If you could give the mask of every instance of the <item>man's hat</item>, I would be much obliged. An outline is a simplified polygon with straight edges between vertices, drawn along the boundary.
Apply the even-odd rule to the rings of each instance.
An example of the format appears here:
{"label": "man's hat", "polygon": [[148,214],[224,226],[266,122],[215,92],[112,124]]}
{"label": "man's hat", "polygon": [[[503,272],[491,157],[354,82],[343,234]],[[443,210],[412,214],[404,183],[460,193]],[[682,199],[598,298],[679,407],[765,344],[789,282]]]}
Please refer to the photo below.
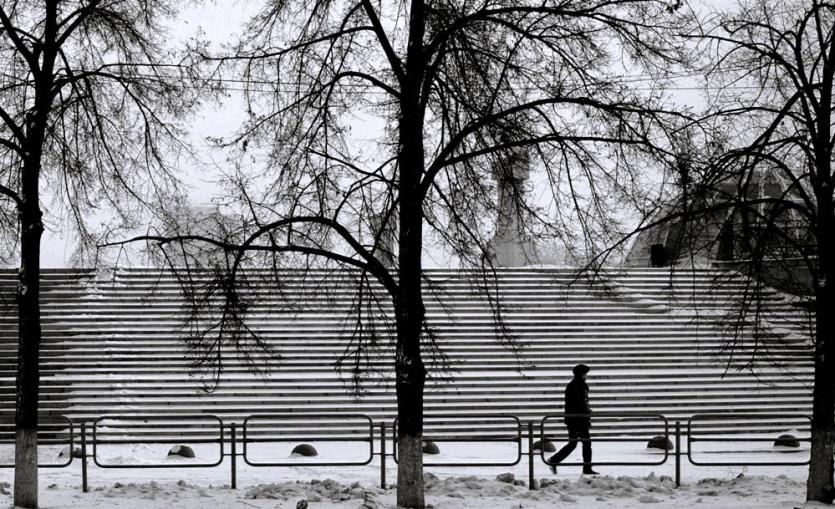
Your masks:
{"label": "man's hat", "polygon": [[590,370],[589,366],[588,366],[584,364],[577,364],[573,369],[573,374],[576,376],[581,376],[587,374]]}

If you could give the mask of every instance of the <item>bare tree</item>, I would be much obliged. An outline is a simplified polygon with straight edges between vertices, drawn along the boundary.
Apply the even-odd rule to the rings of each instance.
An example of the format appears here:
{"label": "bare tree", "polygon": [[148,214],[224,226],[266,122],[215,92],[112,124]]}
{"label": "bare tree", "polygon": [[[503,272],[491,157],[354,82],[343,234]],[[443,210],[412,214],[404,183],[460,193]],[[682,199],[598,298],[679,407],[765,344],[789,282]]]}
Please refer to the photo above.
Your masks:
{"label": "bare tree", "polygon": [[177,130],[168,120],[189,109],[193,95],[182,65],[162,65],[170,55],[164,46],[166,32],[158,22],[173,13],[170,4],[140,0],[18,0],[0,4],[0,61],[3,68],[0,78],[0,188],[5,231],[16,232],[19,242],[10,242],[5,257],[20,259],[18,294],[19,335],[16,392],[16,444],[14,501],[17,507],[37,507],[37,450],[40,324],[39,292],[41,235],[44,229],[44,201],[53,205],[53,218],[63,217],[74,230],[81,246],[95,245],[94,232],[87,228],[88,220],[98,213],[97,221],[112,217],[126,227],[140,218],[143,210],[159,210],[178,183],[164,162],[166,157],[180,150]]}
{"label": "bare tree", "polygon": [[[747,243],[745,256],[753,260],[773,258],[795,258],[809,275],[814,314],[815,379],[813,392],[812,449],[806,499],[831,503],[835,494],[833,487],[833,447],[835,443],[835,342],[832,337],[835,327],[831,314],[835,299],[831,281],[835,280],[835,199],[833,195],[832,155],[833,151],[832,107],[835,66],[835,4],[827,2],[778,2],[763,0],[741,3],[737,12],[721,16],[704,37],[713,44],[710,52],[718,56],[708,76],[712,85],[719,87],[716,117],[728,121],[731,136],[746,139],[744,128],[756,134],[749,144],[724,150],[710,167],[709,178],[734,184],[727,196],[743,211],[738,216]],[[784,183],[777,192],[762,192],[770,177]]]}
{"label": "bare tree", "polygon": [[737,316],[729,347],[733,347],[744,329],[757,341],[767,330],[771,317],[764,299],[772,285],[809,304],[814,352],[814,375],[811,458],[807,488],[807,500],[833,502],[833,441],[835,437],[835,323],[831,317],[835,297],[832,282],[835,275],[835,199],[833,195],[833,79],[835,75],[835,4],[828,2],[750,0],[705,19],[702,29],[692,36],[703,59],[709,113],[692,131],[691,143],[680,144],[671,182],[679,195],[673,206],[664,206],[640,225],[636,232],[665,228],[672,257],[688,253],[741,273],[748,283],[744,298],[734,311]]}
{"label": "bare tree", "polygon": [[[204,358],[220,358],[219,344],[253,345],[255,335],[246,328],[246,282],[239,284],[240,268],[251,264],[271,267],[350,268],[357,296],[357,326],[350,352],[356,360],[379,347],[389,327],[392,331],[399,438],[398,506],[424,507],[422,472],[423,392],[427,374],[426,359],[436,333],[425,319],[423,257],[428,244],[440,245],[486,289],[502,333],[498,289],[489,285],[493,267],[490,241],[497,224],[499,195],[511,207],[522,238],[576,238],[581,245],[596,246],[619,230],[613,208],[641,202],[643,180],[638,169],[666,157],[665,141],[675,117],[656,105],[660,95],[653,84],[681,57],[672,35],[686,20],[674,2],[631,0],[599,1],[550,0],[539,2],[417,0],[390,4],[362,0],[347,2],[271,2],[250,22],[240,43],[225,57],[207,57],[216,63],[214,79],[244,86],[249,119],[235,138],[226,141],[236,154],[237,168],[229,174],[230,187],[237,192],[222,205],[244,219],[235,235],[216,237],[196,234],[148,235],[136,238],[169,247],[203,243],[229,254],[216,265],[219,274],[195,302],[192,337],[203,345]],[[513,175],[518,164],[529,164],[536,192],[518,186]],[[495,176],[506,176],[514,192],[499,192]],[[547,209],[564,211],[558,217]]]}

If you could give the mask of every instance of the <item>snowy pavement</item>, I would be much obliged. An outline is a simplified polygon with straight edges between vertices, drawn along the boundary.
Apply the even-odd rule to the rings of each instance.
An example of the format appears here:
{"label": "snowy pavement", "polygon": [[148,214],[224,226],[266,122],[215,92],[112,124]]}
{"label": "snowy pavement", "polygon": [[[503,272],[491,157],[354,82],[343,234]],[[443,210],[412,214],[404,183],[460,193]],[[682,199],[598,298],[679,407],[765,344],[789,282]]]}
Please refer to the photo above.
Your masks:
{"label": "snowy pavement", "polygon": [[[394,509],[395,490],[380,488],[380,464],[377,455],[368,466],[316,466],[315,462],[363,460],[368,457],[368,443],[316,443],[320,456],[306,459],[290,454],[287,444],[253,444],[250,460],[297,463],[290,467],[252,467],[237,459],[237,490],[230,489],[231,463],[228,456],[215,468],[177,468],[196,463],[210,463],[219,458],[218,445],[195,444],[196,459],[167,458],[168,444],[141,444],[101,447],[98,452],[99,463],[116,466],[162,464],[164,468],[102,468],[89,461],[89,493],[81,492],[81,464],[77,458],[68,468],[40,470],[41,506],[46,509],[77,508],[187,508],[295,508],[300,500],[308,501],[308,509]],[[804,506],[806,466],[761,467],[698,467],[682,461],[682,487],[675,488],[673,457],[661,466],[598,466],[601,477],[583,478],[576,466],[562,466],[555,477],[536,456],[534,476],[539,489],[532,491],[527,488],[528,468],[526,455],[518,465],[507,467],[426,467],[426,501],[437,509],[472,509],[619,508],[780,509]],[[427,462],[464,461],[513,461],[517,450],[507,444],[460,445],[441,443],[442,455],[425,457]],[[595,443],[596,459],[603,461],[630,460],[651,463],[664,455],[647,450],[640,443]],[[805,461],[809,450],[788,454],[779,450],[765,451],[762,443],[748,444],[753,450],[703,456],[704,461]],[[11,507],[12,470],[0,470],[0,507]],[[59,447],[41,447],[42,458],[55,462]],[[389,456],[386,471],[388,484],[396,482],[396,466]],[[0,460],[8,461],[10,451],[0,449]],[[578,461],[579,450],[569,460]]]}
{"label": "snowy pavement", "polygon": [[[426,501],[437,509],[539,509],[559,507],[628,509],[654,507],[663,508],[736,509],[745,508],[780,509],[803,506],[804,481],[781,475],[776,477],[751,475],[728,478],[708,478],[676,488],[671,478],[657,475],[586,478],[570,475],[547,480],[548,485],[532,492],[525,487],[476,476],[436,477],[428,473],[426,485]],[[216,507],[295,508],[300,500],[307,501],[310,509],[379,509],[395,507],[395,493],[393,489],[384,490],[361,481],[344,483],[329,479],[259,483],[235,490],[194,479],[174,481],[162,480],[171,477],[169,472],[157,481],[134,479],[127,475],[123,481],[100,482],[88,493],[81,493],[77,483],[50,482],[50,476],[42,476],[41,504],[43,508],[158,508],[162,509],[181,508],[191,509]],[[2,499],[9,507],[8,485],[4,484]]]}

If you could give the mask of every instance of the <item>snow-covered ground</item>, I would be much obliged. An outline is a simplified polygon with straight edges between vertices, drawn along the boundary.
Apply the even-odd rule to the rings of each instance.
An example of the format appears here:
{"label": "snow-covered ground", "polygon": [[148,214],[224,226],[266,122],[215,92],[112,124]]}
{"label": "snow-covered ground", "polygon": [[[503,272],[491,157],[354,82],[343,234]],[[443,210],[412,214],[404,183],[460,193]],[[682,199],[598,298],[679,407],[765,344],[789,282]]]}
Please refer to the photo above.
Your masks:
{"label": "snow-covered ground", "polygon": [[[252,467],[237,459],[238,489],[229,489],[231,468],[229,457],[215,468],[176,468],[195,463],[211,463],[220,458],[218,445],[195,444],[195,459],[166,457],[171,444],[104,446],[97,450],[99,462],[105,465],[139,465],[162,464],[168,467],[143,469],[102,468],[89,461],[89,493],[81,492],[81,464],[77,459],[66,469],[41,469],[41,505],[45,508],[212,508],[216,507],[295,508],[300,500],[306,500],[310,509],[395,508],[395,490],[381,488],[379,456],[365,466],[315,466],[314,462],[363,461],[369,455],[369,443],[314,442],[321,455],[305,459],[289,454],[293,444],[249,444],[250,460],[297,463],[290,467]],[[682,458],[682,487],[675,488],[673,456],[663,466],[600,466],[601,477],[587,478],[580,476],[579,467],[563,466],[554,477],[537,456],[535,464],[535,480],[540,489],[532,491],[527,488],[527,456],[523,456],[519,464],[511,467],[426,467],[426,501],[438,509],[531,509],[560,507],[629,509],[655,507],[736,509],[745,508],[779,509],[803,506],[807,467],[695,467]],[[701,461],[804,461],[808,456],[808,447],[788,454],[767,444],[739,442],[729,447],[736,452],[715,454],[716,444],[701,449]],[[426,456],[426,462],[479,461],[514,461],[518,450],[511,444],[441,444],[440,456]],[[650,463],[662,457],[636,442],[595,443],[595,458],[599,461],[631,460]],[[0,470],[0,506],[11,507],[12,470]],[[59,446],[41,447],[42,459],[56,462]],[[396,466],[390,456],[387,460],[387,482],[392,485],[396,480]],[[10,448],[0,448],[0,462],[7,463],[11,456]],[[568,461],[579,461],[579,449]]]}

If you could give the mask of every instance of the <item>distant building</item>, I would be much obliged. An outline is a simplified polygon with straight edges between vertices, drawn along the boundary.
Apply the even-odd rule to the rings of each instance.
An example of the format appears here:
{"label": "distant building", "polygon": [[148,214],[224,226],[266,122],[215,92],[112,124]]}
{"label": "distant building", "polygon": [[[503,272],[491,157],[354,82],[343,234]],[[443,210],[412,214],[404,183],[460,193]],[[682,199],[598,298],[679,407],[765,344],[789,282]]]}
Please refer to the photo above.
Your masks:
{"label": "distant building", "polygon": [[[798,202],[800,198],[792,192],[788,182],[775,172],[763,171],[753,175],[746,194],[739,193],[736,181],[717,186],[712,195],[702,198],[703,203],[696,207],[731,201],[761,202],[752,205],[721,209],[713,213],[700,215],[693,219],[677,219],[640,233],[636,238],[626,257],[624,265],[630,267],[657,267],[683,265],[709,267],[723,266],[742,269],[756,263],[771,283],[779,287],[800,282],[803,287],[810,278],[803,259],[804,254],[813,243],[807,224],[793,208],[782,207],[776,202],[761,201],[769,199]],[[674,214],[681,203],[673,202],[656,214],[655,219]]]}

